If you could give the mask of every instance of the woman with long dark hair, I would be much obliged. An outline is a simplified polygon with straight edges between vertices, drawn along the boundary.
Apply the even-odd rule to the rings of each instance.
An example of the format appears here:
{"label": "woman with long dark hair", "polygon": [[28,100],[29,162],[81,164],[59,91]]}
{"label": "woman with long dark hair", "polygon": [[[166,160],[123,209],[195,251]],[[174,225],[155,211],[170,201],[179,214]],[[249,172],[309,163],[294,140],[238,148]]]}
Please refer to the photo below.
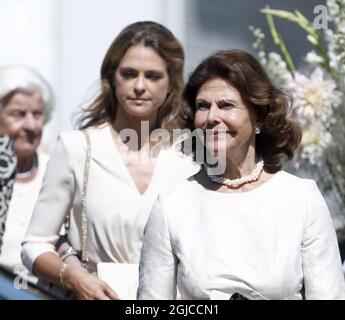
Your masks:
{"label": "woman with long dark hair", "polygon": [[[89,144],[80,130],[62,134],[52,156],[33,218],[23,245],[23,261],[37,275],[73,291],[78,299],[110,299],[121,298],[121,294],[116,294],[116,283],[113,287],[114,291],[104,282],[92,274],[100,262],[110,262],[120,264],[138,264],[144,227],[154,200],[161,189],[184,179],[195,170],[195,166],[185,158],[181,158],[173,149],[165,147],[169,142],[169,134],[158,141],[150,138],[153,132],[158,129],[163,129],[168,133],[177,126],[175,122],[180,106],[180,97],[183,84],[184,51],[181,45],[170,31],[162,25],[152,22],[139,22],[128,26],[117,36],[106,54],[101,67],[101,90],[94,102],[85,111],[80,123],[80,128],[88,133]],[[58,240],[60,227],[71,207],[73,210],[69,238],[73,249],[63,254],[63,259],[72,254],[74,249],[83,251],[85,268],[80,268],[64,263],[62,258],[57,256],[54,246]],[[89,167],[85,164],[89,150]],[[84,208],[88,217],[85,222]],[[87,195],[84,188],[87,180]]]}

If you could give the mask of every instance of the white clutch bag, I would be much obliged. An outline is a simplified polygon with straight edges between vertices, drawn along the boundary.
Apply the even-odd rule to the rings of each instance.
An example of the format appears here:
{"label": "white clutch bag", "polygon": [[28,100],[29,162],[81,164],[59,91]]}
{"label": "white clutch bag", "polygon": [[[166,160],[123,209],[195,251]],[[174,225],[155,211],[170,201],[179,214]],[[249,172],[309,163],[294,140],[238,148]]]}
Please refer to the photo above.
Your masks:
{"label": "white clutch bag", "polygon": [[106,282],[117,294],[121,300],[136,300],[137,291],[139,282],[139,264],[111,263],[97,263],[97,269],[98,277],[102,280]]}

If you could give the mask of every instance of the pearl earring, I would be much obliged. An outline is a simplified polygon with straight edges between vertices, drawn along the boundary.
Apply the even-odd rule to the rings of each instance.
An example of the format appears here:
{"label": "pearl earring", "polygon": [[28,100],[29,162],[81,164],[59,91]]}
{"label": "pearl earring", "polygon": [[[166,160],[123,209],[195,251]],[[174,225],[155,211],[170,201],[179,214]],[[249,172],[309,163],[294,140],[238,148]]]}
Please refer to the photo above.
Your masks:
{"label": "pearl earring", "polygon": [[255,130],[255,134],[260,134],[261,133],[261,129],[258,127],[256,127]]}

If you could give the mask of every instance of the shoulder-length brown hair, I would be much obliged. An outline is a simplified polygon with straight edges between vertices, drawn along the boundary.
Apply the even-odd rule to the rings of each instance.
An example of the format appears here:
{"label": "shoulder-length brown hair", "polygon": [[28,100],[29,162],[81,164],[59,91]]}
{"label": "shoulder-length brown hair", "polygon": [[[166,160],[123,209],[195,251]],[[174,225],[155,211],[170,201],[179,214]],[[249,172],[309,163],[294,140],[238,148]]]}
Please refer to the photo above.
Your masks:
{"label": "shoulder-length brown hair", "polygon": [[162,25],[151,21],[143,21],[134,23],[126,27],[115,39],[109,48],[104,58],[101,68],[100,75],[101,85],[100,92],[91,105],[85,109],[83,114],[78,121],[78,126],[82,129],[92,126],[97,126],[109,121],[112,122],[115,120],[117,107],[117,99],[113,82],[114,74],[122,58],[131,46],[138,44],[153,48],[162,58],[166,62],[170,83],[170,91],[165,102],[160,108],[158,119],[158,124],[160,128],[171,130],[174,126],[180,107],[183,84],[184,51],[182,46],[172,33],[172,32]]}
{"label": "shoulder-length brown hair", "polygon": [[280,170],[284,161],[292,158],[294,151],[300,143],[302,134],[298,125],[290,119],[288,115],[290,110],[290,100],[287,94],[274,86],[258,61],[250,54],[246,52],[238,50],[227,50],[223,51],[219,51],[205,59],[191,74],[183,92],[183,98],[184,102],[181,114],[184,123],[184,127],[194,131],[195,102],[198,91],[205,82],[213,78],[220,78],[226,80],[239,91],[242,99],[245,103],[253,106],[258,117],[261,133],[256,136],[256,150],[257,156],[263,159],[267,170],[271,172],[275,172]]}

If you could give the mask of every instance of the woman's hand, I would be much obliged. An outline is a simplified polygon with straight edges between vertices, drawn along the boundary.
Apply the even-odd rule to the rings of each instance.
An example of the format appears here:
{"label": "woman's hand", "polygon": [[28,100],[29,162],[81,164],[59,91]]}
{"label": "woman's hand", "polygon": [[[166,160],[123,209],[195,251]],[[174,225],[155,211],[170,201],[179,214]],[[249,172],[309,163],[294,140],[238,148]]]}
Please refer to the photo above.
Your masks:
{"label": "woman's hand", "polygon": [[84,269],[76,267],[69,266],[64,273],[64,281],[67,287],[72,290],[75,295],[77,299],[84,300],[115,300],[119,299],[118,295],[103,281],[88,272]]}

